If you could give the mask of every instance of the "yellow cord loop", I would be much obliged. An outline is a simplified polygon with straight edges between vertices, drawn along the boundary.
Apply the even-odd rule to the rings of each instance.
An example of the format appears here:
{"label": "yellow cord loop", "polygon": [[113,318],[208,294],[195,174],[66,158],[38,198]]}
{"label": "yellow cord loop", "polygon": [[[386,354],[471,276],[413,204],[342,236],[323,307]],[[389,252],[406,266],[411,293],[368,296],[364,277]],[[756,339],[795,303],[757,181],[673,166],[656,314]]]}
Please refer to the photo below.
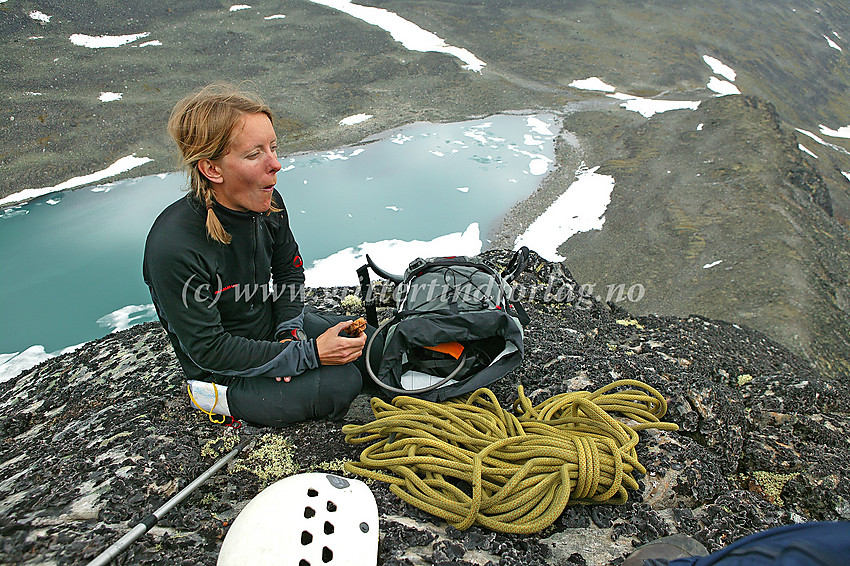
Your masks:
{"label": "yellow cord loop", "polygon": [[[376,420],[362,425],[345,425],[342,430],[349,444],[366,444],[359,461],[345,463],[346,471],[389,484],[391,491],[401,499],[464,530],[475,524],[496,531],[512,533],[534,533],[546,528],[560,516],[567,504],[624,503],[628,497],[627,490],[639,487],[631,472],[647,473],[636,456],[637,431],[650,428],[676,432],[678,425],[660,421],[667,409],[666,401],[655,389],[637,380],[618,380],[593,392],[582,391],[560,394],[533,407],[520,385],[513,413],[504,410],[490,389],[481,389],[458,399],[435,403],[405,396],[397,397],[389,404],[375,397],[370,401]],[[628,425],[610,416],[614,412],[633,421]]]}
{"label": "yellow cord loop", "polygon": [[[218,415],[201,407],[194,397],[192,392],[191,385],[187,385],[188,394],[193,405],[202,412],[208,415],[209,420],[215,424],[224,424],[227,418],[223,415]],[[212,407],[215,408],[218,402],[218,390],[215,384],[213,384],[213,388],[215,396]],[[216,420],[216,417],[220,417],[221,420]]]}

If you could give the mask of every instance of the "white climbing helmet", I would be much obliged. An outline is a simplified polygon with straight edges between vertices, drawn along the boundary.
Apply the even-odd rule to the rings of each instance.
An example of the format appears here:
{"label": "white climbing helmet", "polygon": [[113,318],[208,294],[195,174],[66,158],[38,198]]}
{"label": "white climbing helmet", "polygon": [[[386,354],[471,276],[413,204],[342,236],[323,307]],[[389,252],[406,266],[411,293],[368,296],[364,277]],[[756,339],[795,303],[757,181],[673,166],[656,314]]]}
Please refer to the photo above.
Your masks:
{"label": "white climbing helmet", "polygon": [[349,565],[354,566],[373,565],[377,563],[379,528],[377,505],[370,489],[362,481],[321,473],[307,473],[288,477],[269,486],[251,500],[234,521],[224,540],[218,557],[217,566],[242,566],[247,564],[257,566],[338,566]]}

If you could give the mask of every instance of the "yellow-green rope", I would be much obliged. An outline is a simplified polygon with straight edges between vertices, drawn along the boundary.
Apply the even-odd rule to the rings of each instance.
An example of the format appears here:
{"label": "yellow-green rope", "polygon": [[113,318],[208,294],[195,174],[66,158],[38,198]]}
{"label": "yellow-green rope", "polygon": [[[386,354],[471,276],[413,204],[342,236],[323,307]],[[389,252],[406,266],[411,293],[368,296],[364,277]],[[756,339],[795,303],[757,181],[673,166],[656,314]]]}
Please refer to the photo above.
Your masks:
{"label": "yellow-green rope", "polygon": [[[636,457],[637,431],[648,428],[675,431],[678,425],[660,421],[666,412],[666,401],[655,389],[637,380],[618,380],[593,392],[582,391],[560,394],[533,407],[520,385],[513,413],[502,408],[492,391],[483,388],[463,398],[437,403],[404,396],[394,398],[391,405],[375,397],[370,401],[376,420],[362,425],[345,425],[342,430],[350,444],[367,444],[358,461],[344,464],[348,472],[388,483],[392,492],[405,501],[463,530],[477,524],[495,531],[514,533],[539,532],[557,519],[569,503],[624,503],[628,497],[627,490],[639,487],[631,472],[647,473]],[[610,416],[615,412],[635,422],[628,425]],[[456,484],[466,484],[469,493]],[[627,390],[609,393],[624,386]]]}

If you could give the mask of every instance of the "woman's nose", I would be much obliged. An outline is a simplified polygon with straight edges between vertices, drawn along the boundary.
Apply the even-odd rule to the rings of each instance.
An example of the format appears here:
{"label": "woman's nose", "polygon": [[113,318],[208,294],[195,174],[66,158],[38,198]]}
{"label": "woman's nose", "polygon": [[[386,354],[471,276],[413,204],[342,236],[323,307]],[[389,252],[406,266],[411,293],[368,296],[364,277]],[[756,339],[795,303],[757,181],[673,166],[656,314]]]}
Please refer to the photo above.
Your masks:
{"label": "woman's nose", "polygon": [[271,155],[270,167],[272,171],[276,173],[278,171],[282,168],[282,167],[279,160],[277,156],[273,151]]}

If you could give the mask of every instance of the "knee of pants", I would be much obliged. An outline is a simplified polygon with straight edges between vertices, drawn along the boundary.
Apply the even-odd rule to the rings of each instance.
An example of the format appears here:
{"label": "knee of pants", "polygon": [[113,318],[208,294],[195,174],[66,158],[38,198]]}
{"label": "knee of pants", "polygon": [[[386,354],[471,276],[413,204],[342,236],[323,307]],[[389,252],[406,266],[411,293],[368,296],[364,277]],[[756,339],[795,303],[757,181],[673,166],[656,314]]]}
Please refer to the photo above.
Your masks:
{"label": "knee of pants", "polygon": [[360,393],[362,386],[362,377],[356,367],[352,363],[340,366],[324,366],[320,369],[322,374],[319,387],[318,412],[332,419],[342,417],[347,411],[354,398]]}

